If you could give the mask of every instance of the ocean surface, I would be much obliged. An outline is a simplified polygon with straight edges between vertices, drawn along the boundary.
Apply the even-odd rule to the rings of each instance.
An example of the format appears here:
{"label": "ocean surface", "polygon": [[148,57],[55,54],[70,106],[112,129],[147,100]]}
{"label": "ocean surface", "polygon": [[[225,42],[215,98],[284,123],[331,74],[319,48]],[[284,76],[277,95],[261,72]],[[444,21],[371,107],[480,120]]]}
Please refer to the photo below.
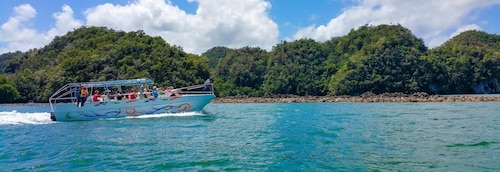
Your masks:
{"label": "ocean surface", "polygon": [[48,106],[0,106],[0,171],[500,171],[500,102],[461,102],[459,103],[270,103],[208,104],[201,113],[162,114],[130,118],[75,122],[51,122]]}

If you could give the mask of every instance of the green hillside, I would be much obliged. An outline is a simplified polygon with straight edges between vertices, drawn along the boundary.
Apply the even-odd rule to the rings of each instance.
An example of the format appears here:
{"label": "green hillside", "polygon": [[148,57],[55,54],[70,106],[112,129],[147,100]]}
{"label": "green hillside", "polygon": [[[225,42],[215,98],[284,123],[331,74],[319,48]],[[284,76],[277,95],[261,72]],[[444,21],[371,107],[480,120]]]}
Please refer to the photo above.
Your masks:
{"label": "green hillside", "polygon": [[144,77],[151,78],[159,85],[172,85],[176,87],[202,83],[206,78],[210,77],[206,58],[202,58],[196,55],[185,53],[180,47],[170,45],[160,37],[153,37],[145,35],[143,31],[131,32],[116,31],[100,27],[83,27],[60,37],[56,37],[51,43],[41,49],[33,50],[13,56],[4,66],[2,73],[8,78],[14,81],[16,87],[21,93],[20,101],[32,100],[41,101],[47,101],[48,97],[57,89],[68,82],[91,81],[100,81],[122,79],[140,78]]}
{"label": "green hillside", "polygon": [[159,85],[171,85],[178,87],[201,83],[210,76],[215,77],[218,96],[231,96],[235,95],[262,96],[281,94],[306,95],[359,95],[365,92],[381,93],[390,92],[401,92],[405,93],[424,92],[436,94],[477,93],[500,93],[500,36],[477,31],[468,31],[456,36],[440,46],[429,50],[419,38],[415,37],[410,30],[399,25],[380,25],[378,26],[364,26],[352,30],[346,36],[332,38],[325,42],[317,42],[311,39],[301,39],[290,42],[284,41],[267,51],[256,47],[246,47],[235,49],[224,47],[215,47],[200,55],[185,53],[181,47],[168,44],[163,38],[147,36],[143,31],[129,32],[118,31],[101,27],[83,27],[56,38],[45,47],[24,52],[7,53],[0,55],[0,94],[13,97],[0,102],[24,102],[31,100],[46,102],[49,96],[61,86],[69,82],[98,81],[147,77],[152,79]]}

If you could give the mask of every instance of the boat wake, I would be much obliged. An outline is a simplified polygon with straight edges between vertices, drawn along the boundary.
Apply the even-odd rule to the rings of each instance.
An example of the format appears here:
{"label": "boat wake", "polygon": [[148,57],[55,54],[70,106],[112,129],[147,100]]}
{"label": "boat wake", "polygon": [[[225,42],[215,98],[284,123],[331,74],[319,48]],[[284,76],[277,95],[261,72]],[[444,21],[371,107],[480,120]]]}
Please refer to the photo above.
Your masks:
{"label": "boat wake", "polygon": [[[9,112],[3,111],[5,112],[0,112],[0,125],[23,125],[30,124],[34,125],[41,124],[48,124],[57,123],[50,119],[50,113],[44,112],[32,112],[30,113],[18,112],[14,110]],[[201,116],[206,115],[200,112],[186,112],[182,113],[168,113],[156,114],[136,116],[129,116],[125,118],[150,118],[173,117],[182,117],[197,116]]]}
{"label": "boat wake", "polygon": [[34,124],[50,124],[55,122],[50,119],[50,113],[44,112],[26,113],[18,112],[14,110],[15,111],[5,112],[0,112],[0,125],[13,125]]}
{"label": "boat wake", "polygon": [[155,114],[147,115],[133,116],[129,116],[125,118],[153,118],[170,117],[182,117],[197,116],[201,116],[206,115],[200,112],[184,112],[182,113],[167,113]]}

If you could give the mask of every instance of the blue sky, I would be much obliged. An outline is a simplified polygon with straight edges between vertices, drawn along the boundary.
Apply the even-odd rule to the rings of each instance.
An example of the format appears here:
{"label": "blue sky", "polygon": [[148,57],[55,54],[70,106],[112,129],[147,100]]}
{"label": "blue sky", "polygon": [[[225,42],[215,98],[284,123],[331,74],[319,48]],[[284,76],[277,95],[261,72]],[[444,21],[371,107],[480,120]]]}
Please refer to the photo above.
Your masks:
{"label": "blue sky", "polygon": [[235,48],[246,46],[257,46],[268,50],[283,40],[293,40],[303,38],[311,38],[321,42],[336,36],[342,36],[362,25],[394,24],[398,23],[410,29],[418,37],[423,39],[428,47],[433,48],[461,32],[468,30],[481,30],[495,34],[500,33],[500,0],[479,1],[475,0],[415,0],[411,1],[395,0],[317,0],[313,1],[299,0],[172,0],[96,0],[74,1],[52,0],[48,1],[32,0],[0,1],[0,53],[16,51],[26,51],[33,48],[40,48],[49,43],[55,36],[62,35],[82,26],[104,26],[118,30],[130,31],[143,30],[149,35],[162,37],[171,44],[182,46],[187,52],[200,54],[215,46],[224,46]]}

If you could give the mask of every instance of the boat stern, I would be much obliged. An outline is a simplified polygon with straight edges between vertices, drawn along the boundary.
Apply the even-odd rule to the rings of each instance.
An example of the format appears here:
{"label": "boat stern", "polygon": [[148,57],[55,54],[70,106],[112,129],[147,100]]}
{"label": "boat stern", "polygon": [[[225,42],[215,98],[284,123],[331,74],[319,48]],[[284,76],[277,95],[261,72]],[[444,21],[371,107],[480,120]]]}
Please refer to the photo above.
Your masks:
{"label": "boat stern", "polygon": [[50,112],[51,116],[50,117],[52,121],[56,121],[55,113],[54,112]]}

